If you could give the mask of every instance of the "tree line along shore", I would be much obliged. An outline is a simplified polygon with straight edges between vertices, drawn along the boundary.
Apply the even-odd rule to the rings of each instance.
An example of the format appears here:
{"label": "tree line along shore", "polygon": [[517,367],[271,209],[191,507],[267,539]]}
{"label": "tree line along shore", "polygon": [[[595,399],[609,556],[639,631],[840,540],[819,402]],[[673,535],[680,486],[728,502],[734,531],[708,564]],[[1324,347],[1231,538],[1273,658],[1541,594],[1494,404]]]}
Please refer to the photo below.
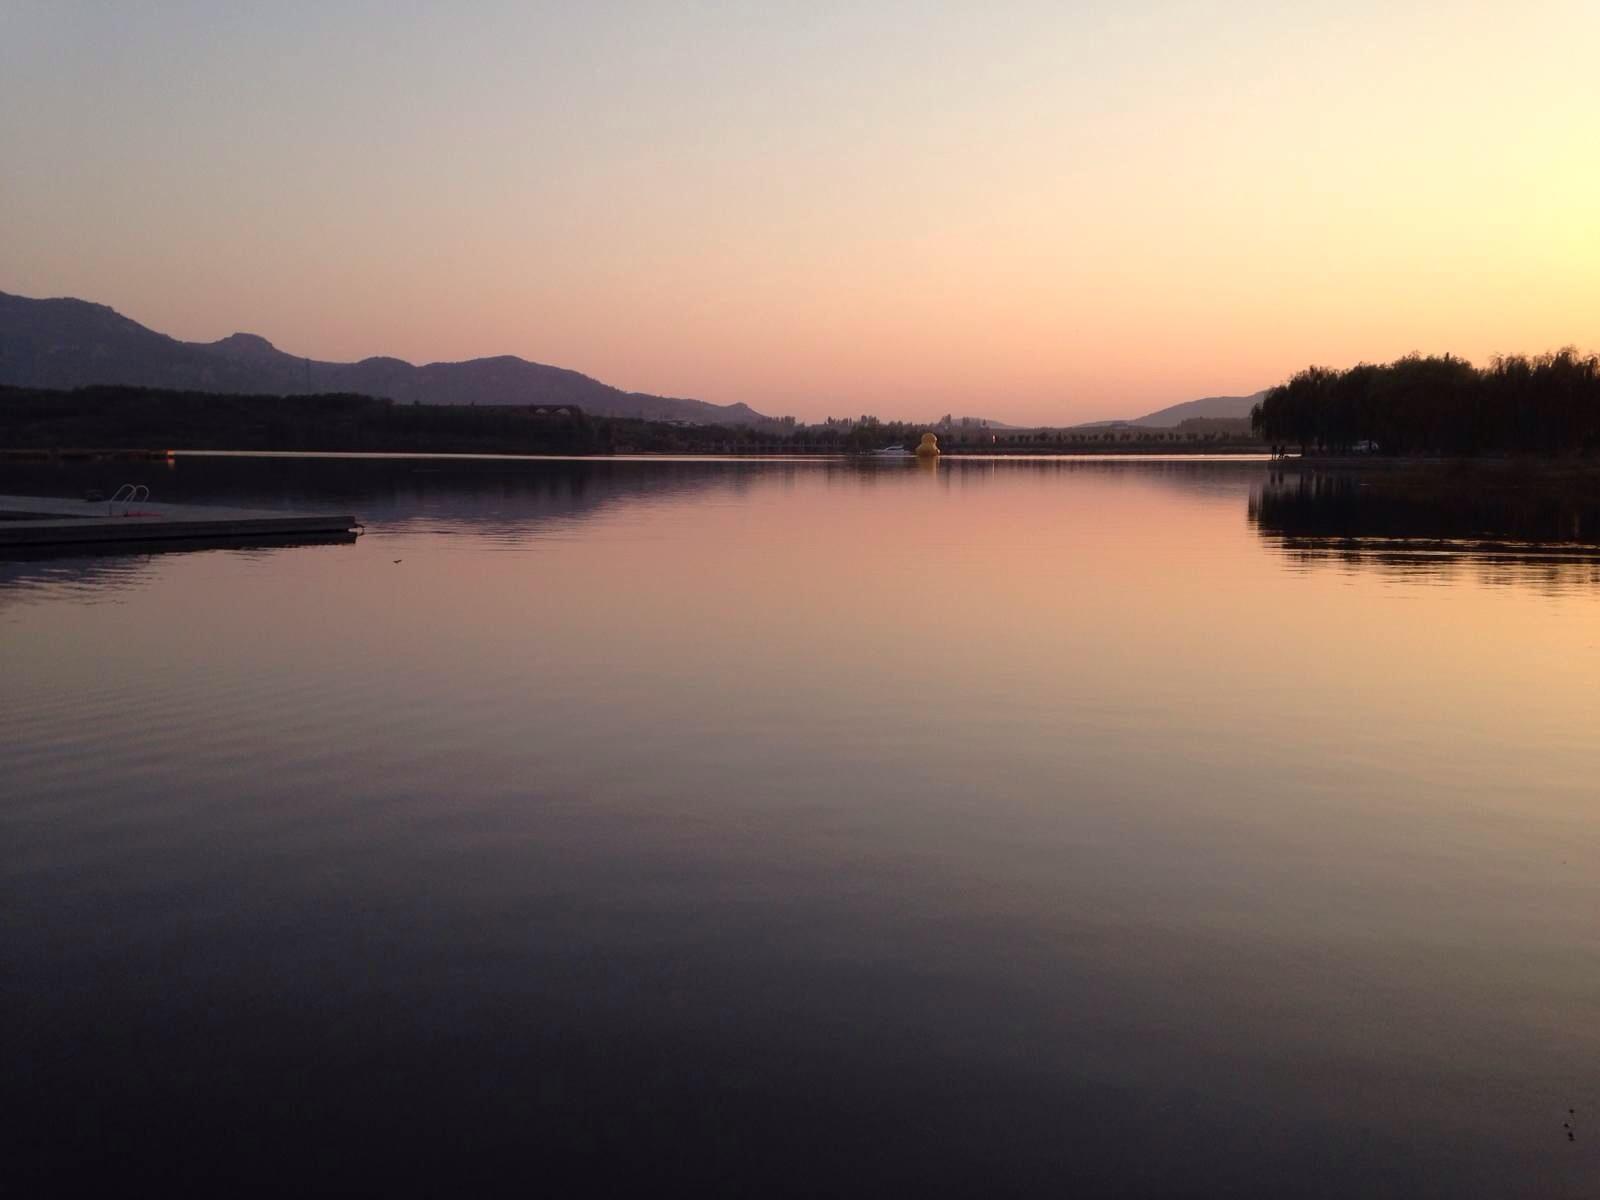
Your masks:
{"label": "tree line along shore", "polygon": [[935,430],[946,453],[1213,453],[1297,450],[1304,455],[1394,462],[1421,457],[1556,457],[1586,461],[1600,451],[1600,358],[1567,349],[1540,356],[1503,356],[1481,369],[1456,356],[1410,356],[1385,364],[1362,364],[1343,370],[1311,366],[1266,393],[1247,422],[1192,420],[1170,429],[1123,424],[1030,430],[881,421],[873,418],[806,426],[790,422],[720,425],[593,415],[574,405],[423,405],[354,394],[252,395],[109,386],[64,390],[0,387],[0,454],[43,457],[88,448],[131,451],[197,450],[545,454],[865,453],[895,445],[914,446],[924,431]]}
{"label": "tree line along shore", "polygon": [[1315,454],[1429,455],[1455,457],[1522,455],[1588,457],[1600,449],[1600,356],[1582,354],[1570,348],[1538,356],[1500,356],[1483,369],[1455,356],[1408,356],[1387,364],[1362,364],[1343,370],[1311,366],[1269,391],[1252,412],[1252,427],[1271,446]]}
{"label": "tree line along shore", "polygon": [[935,430],[946,453],[1103,453],[1260,451],[1263,443],[1240,422],[1193,420],[1171,429],[1149,429],[1122,425],[1073,429],[1019,429],[882,421],[872,418],[807,426],[781,421],[760,425],[712,425],[593,415],[574,405],[489,406],[404,404],[360,394],[244,395],[98,385],[69,391],[0,386],[0,455],[55,458],[94,450],[143,451],[189,450],[600,455],[630,453],[705,454],[813,453],[867,453],[893,445],[914,446],[924,432]]}

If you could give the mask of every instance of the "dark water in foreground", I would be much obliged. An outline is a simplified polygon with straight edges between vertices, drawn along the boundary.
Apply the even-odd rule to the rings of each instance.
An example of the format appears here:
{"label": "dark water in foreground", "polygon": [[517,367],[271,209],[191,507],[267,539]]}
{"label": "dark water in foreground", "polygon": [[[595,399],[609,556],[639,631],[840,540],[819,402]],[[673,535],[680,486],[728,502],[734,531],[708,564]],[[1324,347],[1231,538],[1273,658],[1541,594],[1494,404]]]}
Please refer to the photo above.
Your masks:
{"label": "dark water in foreground", "polygon": [[1583,520],[1453,519],[1439,506],[1270,481],[1264,463],[946,462],[937,469],[789,463],[181,461],[176,467],[0,468],[0,491],[65,491],[145,475],[163,497],[354,509],[369,527],[357,544],[0,563],[0,885],[4,926],[7,1141],[0,1182],[28,1195],[90,1172],[135,1184],[305,1192],[637,1194],[686,1185],[739,1194],[1580,1197],[1600,1193],[1600,574],[1586,548],[1558,542]]}

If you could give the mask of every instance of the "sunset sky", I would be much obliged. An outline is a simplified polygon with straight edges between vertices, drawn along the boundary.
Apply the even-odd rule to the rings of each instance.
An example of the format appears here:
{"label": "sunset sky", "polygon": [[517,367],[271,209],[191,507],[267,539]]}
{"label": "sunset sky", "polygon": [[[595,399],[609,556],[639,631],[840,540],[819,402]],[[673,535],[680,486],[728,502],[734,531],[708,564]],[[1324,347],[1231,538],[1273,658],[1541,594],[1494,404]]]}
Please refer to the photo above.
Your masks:
{"label": "sunset sky", "polygon": [[389,353],[418,362],[505,353],[575,368],[619,386],[811,417],[862,412],[926,419],[948,411],[1048,423],[1130,415],[1198,395],[1251,392],[1312,361],[1341,365],[1422,350],[1470,356],[1600,344],[1600,5],[1591,0],[1240,3],[830,3],[129,3],[3,0],[0,20],[0,291],[99,300],[160,331],[198,341],[249,329],[294,353],[335,360]]}

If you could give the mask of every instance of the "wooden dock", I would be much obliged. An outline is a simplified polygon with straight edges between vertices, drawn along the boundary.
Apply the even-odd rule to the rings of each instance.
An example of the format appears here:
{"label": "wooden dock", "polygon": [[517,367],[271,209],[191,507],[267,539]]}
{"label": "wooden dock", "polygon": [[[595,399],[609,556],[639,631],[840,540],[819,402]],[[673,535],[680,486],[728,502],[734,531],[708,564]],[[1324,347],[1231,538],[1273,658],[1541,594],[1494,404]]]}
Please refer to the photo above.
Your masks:
{"label": "wooden dock", "polygon": [[191,504],[162,503],[144,499],[115,502],[0,495],[0,549],[68,546],[103,547],[118,544],[195,541],[216,543],[352,536],[360,523],[347,514],[303,513]]}

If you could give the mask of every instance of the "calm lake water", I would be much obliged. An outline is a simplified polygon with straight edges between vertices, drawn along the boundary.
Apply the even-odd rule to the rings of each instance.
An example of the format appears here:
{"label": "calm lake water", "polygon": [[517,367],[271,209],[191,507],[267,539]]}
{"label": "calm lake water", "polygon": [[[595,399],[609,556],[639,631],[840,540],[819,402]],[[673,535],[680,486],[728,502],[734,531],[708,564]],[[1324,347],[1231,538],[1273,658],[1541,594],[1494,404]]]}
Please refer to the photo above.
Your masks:
{"label": "calm lake water", "polygon": [[368,531],[352,544],[0,562],[0,885],[4,925],[7,1141],[0,1179],[24,1195],[89,1171],[136,1183],[303,1192],[637,1194],[686,1185],[737,1194],[1586,1197],[1600,1193],[1600,595],[1591,510],[1521,505],[1503,513],[1221,461],[669,462],[184,459],[173,466],[0,467],[0,492],[72,493],[140,477],[158,497],[355,511]]}

